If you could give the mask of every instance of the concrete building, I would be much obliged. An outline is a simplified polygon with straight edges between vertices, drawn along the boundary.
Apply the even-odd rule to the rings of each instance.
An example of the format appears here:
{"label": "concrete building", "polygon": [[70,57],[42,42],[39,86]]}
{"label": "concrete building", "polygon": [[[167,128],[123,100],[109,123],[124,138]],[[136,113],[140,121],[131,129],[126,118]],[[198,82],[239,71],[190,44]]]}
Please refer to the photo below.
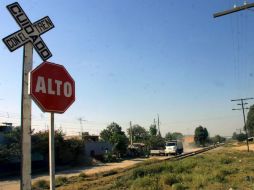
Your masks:
{"label": "concrete building", "polygon": [[91,141],[87,141],[86,143],[85,141],[85,155],[88,156],[95,157],[102,156],[106,153],[112,151],[112,145],[110,143],[106,142],[99,141],[95,142]]}
{"label": "concrete building", "polygon": [[87,132],[83,132],[82,135],[78,136],[66,136],[65,139],[71,139],[71,138],[83,140],[84,142],[85,147],[85,151],[84,151],[86,156],[96,157],[100,157],[104,155],[105,153],[110,152],[112,151],[112,147],[113,147],[109,142],[99,141],[99,136],[97,135],[91,135]]}
{"label": "concrete building", "polygon": [[96,157],[103,156],[105,153],[113,151],[112,150],[112,145],[108,142],[99,141],[99,136],[97,135],[91,135],[87,132],[84,132],[82,135],[82,139],[84,140],[85,146],[85,155],[87,156]]}

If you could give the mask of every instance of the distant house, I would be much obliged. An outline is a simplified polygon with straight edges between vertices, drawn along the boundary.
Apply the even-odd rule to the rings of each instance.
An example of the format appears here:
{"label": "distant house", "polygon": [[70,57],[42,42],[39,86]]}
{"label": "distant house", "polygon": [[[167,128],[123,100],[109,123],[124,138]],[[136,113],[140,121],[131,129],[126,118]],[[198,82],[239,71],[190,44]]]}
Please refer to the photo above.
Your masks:
{"label": "distant house", "polygon": [[112,150],[112,146],[109,142],[99,141],[99,136],[97,135],[91,135],[87,132],[83,132],[82,135],[78,136],[66,136],[65,139],[82,139],[84,140],[85,150],[85,152],[84,150],[86,156],[97,157],[103,156],[105,153],[113,151]]}
{"label": "distant house", "polygon": [[111,152],[112,150],[112,145],[108,142],[99,141],[99,136],[97,135],[91,135],[87,132],[86,132],[82,134],[82,139],[84,140],[85,146],[85,155],[87,156],[96,157],[101,156],[108,152]]}

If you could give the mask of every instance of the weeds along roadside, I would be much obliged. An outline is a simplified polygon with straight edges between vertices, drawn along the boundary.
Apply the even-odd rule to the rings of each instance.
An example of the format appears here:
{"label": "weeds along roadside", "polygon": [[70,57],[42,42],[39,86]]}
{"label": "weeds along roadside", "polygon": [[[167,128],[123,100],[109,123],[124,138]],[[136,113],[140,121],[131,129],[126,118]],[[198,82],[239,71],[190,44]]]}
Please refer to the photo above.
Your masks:
{"label": "weeds along roadside", "polygon": [[[249,163],[253,163],[253,152],[246,158],[246,152],[232,151],[227,152],[224,149],[219,151],[214,151],[182,160],[174,162],[151,160],[138,164],[131,169],[121,170],[115,170],[98,174],[92,178],[89,176],[82,176],[83,174],[77,177],[68,178],[67,183],[61,185],[58,189],[64,190],[75,189],[142,189],[185,189],[190,188],[199,189],[201,188],[206,189],[207,187],[214,188],[238,188],[245,186],[251,188],[251,183],[254,176],[249,175],[247,174],[254,171],[253,166],[247,164]],[[242,167],[244,169],[238,169]]]}

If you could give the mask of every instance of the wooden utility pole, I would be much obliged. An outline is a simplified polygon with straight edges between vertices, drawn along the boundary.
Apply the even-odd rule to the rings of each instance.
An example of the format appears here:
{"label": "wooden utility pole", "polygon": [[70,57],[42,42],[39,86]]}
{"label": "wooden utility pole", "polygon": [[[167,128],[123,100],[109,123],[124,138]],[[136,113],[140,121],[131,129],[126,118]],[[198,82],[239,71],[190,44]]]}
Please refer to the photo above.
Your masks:
{"label": "wooden utility pole", "polygon": [[80,127],[81,133],[80,131],[81,140],[83,137],[83,121],[87,121],[88,120],[84,120],[82,117],[78,118],[79,122],[80,120]]}
{"label": "wooden utility pole", "polygon": [[248,3],[250,4],[245,4],[242,6],[235,7],[232,9],[227,10],[213,14],[213,16],[214,18],[227,15],[233,13],[244,10],[254,7],[254,3]]}
{"label": "wooden utility pole", "polygon": [[235,130],[239,131],[240,135],[242,133],[242,129],[240,128],[241,129],[237,129]]}
{"label": "wooden utility pole", "polygon": [[158,121],[158,135],[161,136],[160,127],[159,128],[160,125],[159,114],[157,114],[158,119],[157,123]]}
{"label": "wooden utility pole", "polygon": [[32,69],[33,55],[33,47],[32,43],[28,42],[30,43],[25,44],[24,48],[23,69],[22,79],[22,83],[21,114],[21,130],[22,148],[21,165],[22,165],[21,169],[22,173],[21,178],[21,183],[20,181],[21,186],[20,189],[23,190],[30,190],[31,188],[31,99],[28,93],[28,87],[29,73]]}
{"label": "wooden utility pole", "polygon": [[246,124],[245,110],[250,108],[246,108],[245,105],[249,104],[243,101],[245,101],[249,100],[254,99],[254,98],[243,98],[239,99],[235,99],[230,101],[239,101],[242,103],[238,104],[236,104],[241,106],[241,108],[233,109],[231,110],[242,110],[243,112],[244,128],[244,129],[246,133],[246,139],[247,149],[249,153],[249,149],[248,134],[248,130]]}
{"label": "wooden utility pole", "polygon": [[131,147],[133,144],[133,133],[132,126],[132,122],[130,120],[130,139]]}

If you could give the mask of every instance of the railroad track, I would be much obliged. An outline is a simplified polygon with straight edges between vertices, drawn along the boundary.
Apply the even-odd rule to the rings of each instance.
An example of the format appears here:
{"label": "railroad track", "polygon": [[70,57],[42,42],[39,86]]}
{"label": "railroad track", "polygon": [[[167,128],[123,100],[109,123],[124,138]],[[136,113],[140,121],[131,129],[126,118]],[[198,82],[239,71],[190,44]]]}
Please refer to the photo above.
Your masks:
{"label": "railroad track", "polygon": [[205,148],[198,150],[186,153],[185,153],[171,157],[164,159],[165,160],[179,160],[189,157],[205,152],[216,148],[224,144],[217,144],[219,145],[206,147]]}

